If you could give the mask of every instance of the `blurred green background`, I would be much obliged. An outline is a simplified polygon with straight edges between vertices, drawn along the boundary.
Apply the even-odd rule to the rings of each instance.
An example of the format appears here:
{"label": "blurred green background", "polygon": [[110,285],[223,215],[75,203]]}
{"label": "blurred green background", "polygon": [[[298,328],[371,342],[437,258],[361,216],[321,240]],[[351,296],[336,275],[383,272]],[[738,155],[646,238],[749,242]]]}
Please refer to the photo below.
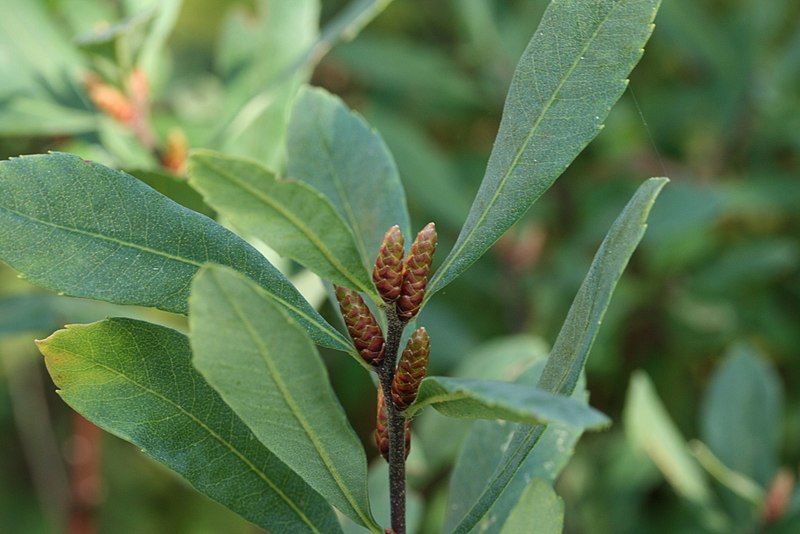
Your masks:
{"label": "blurred green background", "polygon": [[[701,438],[726,465],[769,490],[779,465],[793,482],[800,463],[800,5],[792,0],[665,0],[645,54],[600,135],[524,218],[468,273],[433,300],[420,320],[432,334],[431,365],[437,374],[451,372],[469,361],[489,361],[498,352],[533,351],[554,339],[600,240],[637,185],[646,177],[666,175],[672,179],[653,210],[647,235],[621,281],[587,365],[587,383],[593,405],[615,419],[610,431],[585,436],[555,487],[566,502],[567,532],[759,531],[764,518],[711,474],[696,473],[712,491],[710,499],[688,499],[668,460],[651,462],[659,454],[636,440],[632,407],[624,411],[631,374],[643,369],[683,439]],[[414,228],[435,220],[445,252],[452,245],[483,175],[514,66],[546,6],[545,0],[395,0],[352,40],[335,46],[306,77],[344,98],[379,130],[394,153],[405,185]],[[160,163],[125,130],[93,108],[82,81],[89,69],[114,82],[123,34],[128,46],[139,47],[135,28],[153,23],[150,2],[87,0],[0,0],[0,157],[51,150],[70,151],[157,181]],[[190,146],[213,146],[279,163],[271,131],[216,127],[235,114],[314,39],[317,16],[314,2],[186,0],[176,13],[175,28],[156,43],[150,67],[154,131],[162,140],[178,128]],[[69,494],[69,472],[81,463],[82,437],[68,408],[56,396],[32,341],[67,323],[94,320],[119,310],[70,300],[59,306],[0,265],[0,322],[30,315],[38,320],[10,336],[0,327],[0,532],[53,532]],[[87,490],[101,532],[252,532],[254,528],[200,495],[124,442],[104,434],[98,491]],[[436,532],[444,511],[448,472],[465,429],[436,434],[437,419],[419,421],[410,468],[413,488],[423,502],[417,523],[424,532]],[[326,355],[335,388],[372,457],[373,392],[368,376],[348,358]],[[783,511],[769,526],[787,532],[800,531],[800,494],[791,482]],[[725,446],[770,458],[767,472],[750,472],[726,454]],[[323,28],[348,4],[342,0],[322,0],[319,17]],[[161,176],[161,190],[192,203],[181,180]],[[281,25],[263,24],[265,8],[288,17]],[[645,375],[639,374],[642,393],[638,402],[652,392]],[[714,439],[714,424],[729,429],[728,435]],[[763,432],[775,434],[774,444],[762,444]],[[758,422],[775,422],[760,433]]]}

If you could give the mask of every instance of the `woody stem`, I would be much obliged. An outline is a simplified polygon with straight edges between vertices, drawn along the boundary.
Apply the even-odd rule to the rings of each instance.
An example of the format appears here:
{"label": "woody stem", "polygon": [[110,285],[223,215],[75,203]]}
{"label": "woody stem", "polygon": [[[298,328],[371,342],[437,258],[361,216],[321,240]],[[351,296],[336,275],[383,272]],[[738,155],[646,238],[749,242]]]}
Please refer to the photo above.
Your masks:
{"label": "woody stem", "polygon": [[388,424],[389,444],[389,474],[391,521],[391,527],[395,534],[406,534],[405,514],[405,418],[401,412],[397,410],[392,399],[392,383],[396,369],[397,358],[405,322],[401,321],[397,315],[395,307],[390,305],[387,309],[387,332],[385,344],[385,355],[378,372],[383,393]]}

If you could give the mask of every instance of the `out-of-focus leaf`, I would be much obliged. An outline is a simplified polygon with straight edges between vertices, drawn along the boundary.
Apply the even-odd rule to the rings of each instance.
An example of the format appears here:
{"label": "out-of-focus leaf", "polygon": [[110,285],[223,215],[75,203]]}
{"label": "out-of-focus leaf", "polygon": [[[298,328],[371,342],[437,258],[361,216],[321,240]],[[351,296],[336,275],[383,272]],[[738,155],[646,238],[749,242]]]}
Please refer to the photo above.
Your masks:
{"label": "out-of-focus leaf", "polygon": [[437,49],[418,42],[385,36],[378,38],[365,36],[337,48],[331,56],[337,61],[343,62],[352,73],[367,85],[373,86],[392,97],[394,105],[400,108],[408,105],[408,101],[413,102],[413,109],[420,113],[439,116],[448,111],[479,107],[484,104],[475,81],[446,55]]}
{"label": "out-of-focus leaf", "polygon": [[562,500],[555,492],[549,483],[541,479],[533,479],[528,487],[522,494],[517,504],[512,510],[502,529],[500,534],[516,534],[528,531],[533,528],[539,534],[559,534],[563,531],[564,513],[564,504]]}
{"label": "out-of-focus leaf", "polygon": [[763,505],[765,493],[764,489],[751,479],[742,473],[733,470],[721,462],[705,444],[698,440],[692,440],[689,445],[694,456],[702,467],[719,483],[743,499],[758,507]]}
{"label": "out-of-focus leaf", "polygon": [[702,439],[724,465],[753,479],[763,487],[768,486],[778,468],[782,426],[783,400],[781,383],[773,367],[753,347],[746,345],[736,345],[730,351],[724,362],[717,370],[712,378],[702,403],[700,423]]}
{"label": "out-of-focus leaf", "polygon": [[498,419],[531,424],[545,424],[556,423],[580,429],[596,429],[609,425],[610,421],[606,416],[583,403],[570,397],[549,393],[534,387],[509,382],[447,377],[427,377],[422,382],[416,402],[405,413],[407,417],[412,417],[418,411],[429,405],[445,415],[456,418],[479,419]]}
{"label": "out-of-focus leaf", "polygon": [[68,107],[48,100],[31,98],[25,95],[10,97],[6,100],[0,96],[0,135],[13,136],[35,136],[44,135],[49,136],[78,134],[94,131],[98,125],[97,117],[90,110]]}
{"label": "out-of-focus leaf", "polygon": [[291,103],[300,85],[310,77],[310,69],[302,68],[288,76],[284,74],[313,44],[318,36],[319,0],[258,0],[257,5],[258,17],[254,18],[242,10],[224,22],[218,53],[218,64],[227,80],[222,126],[213,134],[213,140],[203,145],[221,149],[227,153],[252,157],[273,168],[280,169],[288,115]]}
{"label": "out-of-focus leaf", "polygon": [[[64,326],[66,322],[75,323],[89,322],[99,320],[110,315],[118,315],[123,310],[131,311],[131,308],[125,308],[95,301],[76,299],[44,294],[21,294],[0,299],[0,336],[21,333],[31,333],[35,334],[48,333]],[[131,313],[132,317],[137,314]]]}
{"label": "out-of-focus leaf", "polygon": [[367,465],[363,447],[348,421],[330,385],[326,371],[315,347],[302,329],[275,305],[262,288],[243,276],[227,268],[212,265],[203,268],[193,282],[190,315],[191,341],[195,367],[250,428],[262,443],[340,511],[358,523],[371,529],[376,527],[370,513],[367,490]]}
{"label": "out-of-focus leaf", "polygon": [[[597,253],[588,273],[575,298],[542,373],[537,386],[545,390],[563,395],[571,395],[574,391],[612,295],[616,284],[645,231],[648,214],[659,192],[667,182],[667,178],[653,178],[643,183],[612,226]],[[457,532],[467,532],[484,519],[534,449],[546,429],[544,425],[522,426],[513,435],[502,461],[475,503],[466,512],[458,523],[453,523]]]}
{"label": "out-of-focus leaf", "polygon": [[431,281],[426,298],[450,283],[489,249],[492,245],[550,186],[599,131],[610,110],[627,86],[627,77],[642,55],[644,46],[652,31],[659,0],[569,0],[552,2],[518,64],[507,98],[500,129],[491,154],[484,179],[457,242]]}
{"label": "out-of-focus leaf", "polygon": [[327,503],[284,464],[259,443],[247,427],[209,386],[191,365],[191,350],[186,337],[170,329],[139,321],[116,318],[88,325],[73,325],[38,343],[49,371],[64,401],[95,424],[141,448],[145,453],[179,473],[198,490],[266,529],[284,532],[339,532],[335,516]]}
{"label": "out-of-focus leaf", "polygon": [[453,229],[459,228],[468,212],[471,200],[469,193],[465,191],[459,171],[449,154],[435,143],[418,125],[398,113],[382,110],[369,116],[371,120],[382,134],[395,157],[401,174],[404,187],[409,193],[408,198],[439,226],[445,225]]}
{"label": "out-of-focus leaf", "polygon": [[0,258],[33,283],[64,294],[123,304],[141,305],[185,314],[191,279],[203,263],[214,262],[230,266],[246,274],[266,288],[274,300],[288,309],[318,343],[345,351],[351,350],[350,343],[311,307],[284,276],[246,242],[206,217],[180,206],[129,175],[68,154],[55,153],[47,155],[27,156],[0,162]]}
{"label": "out-of-focus leaf", "polygon": [[244,234],[260,239],[280,254],[295,260],[324,278],[362,292],[375,294],[371,279],[360,254],[353,233],[330,202],[318,191],[304,182],[279,178],[258,163],[209,151],[196,151],[191,155],[189,165],[190,183],[203,194],[207,202]]}
{"label": "out-of-focus leaf", "polygon": [[83,60],[51,16],[50,17],[43,2],[31,1],[18,1],[3,10],[3,15],[0,19],[0,99],[14,94],[64,103],[68,100],[75,103],[75,76],[83,64]]}
{"label": "out-of-focus leaf", "polygon": [[384,234],[392,225],[398,225],[407,237],[411,235],[410,224],[405,201],[405,194],[393,159],[382,139],[359,115],[349,110],[341,100],[321,89],[303,88],[295,102],[289,126],[287,142],[288,158],[288,176],[308,183],[327,197],[352,229],[364,264],[369,265],[373,263]]}
{"label": "out-of-focus leaf", "polygon": [[708,507],[712,502],[712,496],[707,480],[700,467],[691,455],[688,446],[663,406],[648,376],[644,372],[638,371],[631,378],[624,414],[625,431],[634,449],[645,454],[655,463],[678,494],[701,507]]}

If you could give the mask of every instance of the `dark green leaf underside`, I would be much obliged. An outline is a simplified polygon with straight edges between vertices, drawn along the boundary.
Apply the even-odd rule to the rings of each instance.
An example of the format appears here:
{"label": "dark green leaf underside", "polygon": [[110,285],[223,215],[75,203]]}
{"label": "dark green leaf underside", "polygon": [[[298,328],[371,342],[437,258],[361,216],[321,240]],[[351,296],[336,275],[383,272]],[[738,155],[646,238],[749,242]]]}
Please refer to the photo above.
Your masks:
{"label": "dark green leaf underside", "polygon": [[324,500],[263,446],[252,433],[192,367],[189,343],[185,336],[167,328],[131,319],[111,319],[88,325],[72,325],[39,343],[50,373],[65,401],[95,424],[143,449],[145,453],[176,471],[198,490],[262,527],[275,532],[339,532],[336,517]]}

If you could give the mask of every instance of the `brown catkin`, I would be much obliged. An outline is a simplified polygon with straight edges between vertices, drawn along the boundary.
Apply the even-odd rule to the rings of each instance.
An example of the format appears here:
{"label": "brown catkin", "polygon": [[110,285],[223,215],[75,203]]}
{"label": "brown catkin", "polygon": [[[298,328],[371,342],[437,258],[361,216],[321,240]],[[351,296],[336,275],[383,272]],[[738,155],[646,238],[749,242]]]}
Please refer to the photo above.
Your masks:
{"label": "brown catkin", "polygon": [[365,361],[374,366],[379,365],[383,359],[384,353],[384,338],[381,329],[372,313],[360,295],[355,291],[339,286],[334,286],[337,299],[348,331],[358,352]]}
{"label": "brown catkin", "polygon": [[404,237],[399,227],[395,225],[388,230],[384,236],[375,263],[372,274],[373,281],[383,300],[388,303],[396,301],[400,296],[404,266],[403,262],[404,248]]}
{"label": "brown catkin", "polygon": [[411,246],[404,265],[403,281],[401,287],[400,296],[397,302],[397,310],[399,318],[408,321],[418,313],[424,297],[430,271],[433,255],[436,249],[438,238],[434,223],[429,223],[419,232]]}
{"label": "brown catkin", "polygon": [[415,401],[419,390],[420,384],[426,374],[430,348],[429,336],[424,327],[420,327],[412,334],[400,359],[392,384],[392,396],[395,407],[402,412]]}

